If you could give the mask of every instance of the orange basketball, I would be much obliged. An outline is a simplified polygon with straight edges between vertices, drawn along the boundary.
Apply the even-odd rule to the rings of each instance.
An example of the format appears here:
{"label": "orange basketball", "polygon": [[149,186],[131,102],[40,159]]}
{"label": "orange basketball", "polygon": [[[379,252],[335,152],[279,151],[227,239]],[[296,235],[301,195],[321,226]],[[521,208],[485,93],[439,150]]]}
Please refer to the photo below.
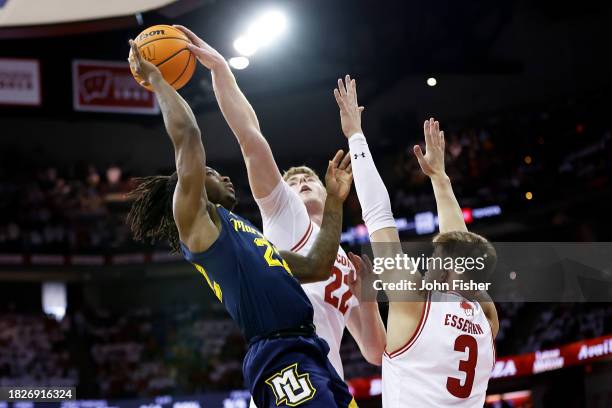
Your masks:
{"label": "orange basketball", "polygon": [[[196,59],[186,46],[190,41],[180,30],[168,25],[156,25],[148,28],[141,32],[134,40],[143,58],[157,66],[161,72],[165,80],[175,89],[180,89],[190,80],[194,72],[196,64]],[[131,72],[139,84],[142,79],[133,71]],[[145,88],[152,90],[151,86],[145,86]]]}

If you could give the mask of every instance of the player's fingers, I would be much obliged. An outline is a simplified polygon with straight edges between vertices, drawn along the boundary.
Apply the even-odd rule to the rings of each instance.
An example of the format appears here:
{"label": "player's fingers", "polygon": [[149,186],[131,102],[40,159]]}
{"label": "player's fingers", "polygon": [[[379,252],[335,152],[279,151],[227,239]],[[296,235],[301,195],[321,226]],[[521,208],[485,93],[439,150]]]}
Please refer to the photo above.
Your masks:
{"label": "player's fingers", "polygon": [[355,274],[356,278],[360,276],[363,272],[364,265],[362,259],[357,255],[351,252],[349,256],[350,259],[352,263],[355,268]]}
{"label": "player's fingers", "polygon": [[362,113],[365,109],[365,107],[361,106],[358,108],[359,113]]}
{"label": "player's fingers", "polygon": [[349,163],[348,167],[344,170],[351,175],[351,179],[352,177],[352,163]]}
{"label": "player's fingers", "polygon": [[338,105],[341,110],[345,110],[346,108],[344,101],[342,98],[338,89],[334,89],[334,96]]}
{"label": "player's fingers", "polygon": [[423,126],[426,145],[430,145],[431,143],[431,136],[430,121],[428,120],[427,119],[424,123],[424,128]]}
{"label": "player's fingers", "polygon": [[420,163],[424,160],[424,156],[420,146],[419,145],[415,145],[413,148],[413,151],[419,162]]}
{"label": "player's fingers", "polygon": [[432,116],[429,121],[430,133],[430,142],[434,143],[435,125],[435,120]]}
{"label": "player's fingers", "polygon": [[343,150],[338,150],[334,157],[330,163],[331,167],[332,165],[334,169],[338,167],[339,164],[342,159],[344,154]]}
{"label": "player's fingers", "polygon": [[173,27],[179,30],[185,34],[189,39],[192,43],[197,43],[199,39],[200,40],[198,36],[189,29],[186,27],[182,25],[173,25]]}
{"label": "player's fingers", "polygon": [[129,43],[131,49],[131,53],[134,58],[134,59],[139,60],[141,57],[139,50],[136,44],[133,40],[132,41],[130,38]]}
{"label": "player's fingers", "polygon": [[360,263],[361,259],[358,256],[351,252],[350,253],[349,251],[348,256],[351,262],[355,268],[355,271],[358,275],[360,268]]}
{"label": "player's fingers", "polygon": [[373,266],[371,261],[367,254],[363,254],[362,256],[363,262],[366,267],[366,269],[369,273],[370,272],[373,270]]}
{"label": "player's fingers", "polygon": [[338,80],[338,87],[340,94],[343,98],[346,97],[347,93],[346,92],[346,88],[342,79],[340,77]]}
{"label": "player's fingers", "polygon": [[444,131],[441,131],[440,134],[440,146],[441,146],[443,150],[445,146],[445,144]]}
{"label": "player's fingers", "polygon": [[351,88],[354,99],[354,102],[357,107],[358,105],[357,93],[356,88],[356,80],[354,79],[352,79],[351,84]]}
{"label": "player's fingers", "polygon": [[433,142],[437,145],[439,145],[440,140],[439,137],[440,130],[439,123],[438,121],[434,121],[434,131],[432,137],[433,135]]}
{"label": "player's fingers", "polygon": [[344,170],[345,170],[350,163],[351,163],[351,159],[350,152],[347,152],[342,159],[342,160],[339,166],[339,169]]}
{"label": "player's fingers", "polygon": [[199,58],[205,56],[205,53],[203,49],[195,45],[191,44],[187,44],[187,49],[197,57]]}

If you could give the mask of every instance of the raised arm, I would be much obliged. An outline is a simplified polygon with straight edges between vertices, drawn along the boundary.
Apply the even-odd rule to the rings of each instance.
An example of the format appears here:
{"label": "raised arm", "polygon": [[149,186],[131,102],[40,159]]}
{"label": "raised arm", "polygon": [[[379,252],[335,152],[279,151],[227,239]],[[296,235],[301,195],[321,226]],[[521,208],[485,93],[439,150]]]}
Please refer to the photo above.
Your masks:
{"label": "raised arm", "polygon": [[[378,172],[361,127],[361,114],[364,108],[359,106],[357,99],[356,82],[347,75],[344,80],[338,79],[338,88],[333,91],[340,111],[342,130],[349,143],[357,194],[362,208],[362,215],[370,236],[374,258],[393,258],[402,252],[399,236],[392,211],[389,194]],[[402,346],[416,329],[422,313],[424,297],[422,293],[417,291],[407,291],[408,301],[390,301],[386,335],[387,350],[393,351]],[[355,316],[362,321],[348,325],[356,328],[352,333],[358,343],[376,343],[375,331],[376,325],[362,323],[374,320],[363,305],[368,305],[378,313],[378,306],[376,302],[360,302],[360,313]],[[421,276],[417,273],[410,274],[405,271],[391,269],[383,272],[380,277],[383,281],[396,282],[403,280],[414,281],[415,287],[420,287]],[[357,280],[364,279],[357,274]]]}
{"label": "raised arm", "polygon": [[223,115],[239,143],[247,169],[249,181],[255,199],[267,197],[281,180],[281,175],[274,159],[270,146],[262,134],[256,114],[252,107],[240,89],[229,66],[221,54],[188,29],[182,26],[175,26],[187,35],[194,45],[187,45],[202,64],[211,71],[213,87],[216,98]]}
{"label": "raised arm", "polygon": [[426,153],[424,155],[419,145],[415,145],[413,149],[416,157],[422,170],[430,179],[433,187],[437,208],[440,232],[459,231],[467,231],[461,208],[454,194],[450,180],[445,171],[445,145],[444,132],[440,130],[439,122],[432,118],[424,122],[424,129]]}
{"label": "raised arm", "polygon": [[[426,147],[426,151],[424,155],[419,145],[415,145],[413,149],[422,171],[430,178],[433,188],[437,207],[440,233],[455,231],[468,231],[461,208],[453,191],[450,179],[446,174],[444,161],[445,157],[445,145],[444,132],[440,130],[439,122],[431,118],[424,122],[424,131]],[[476,298],[482,307],[491,326],[495,338],[499,328],[499,322],[495,306],[488,293],[483,291],[476,294]]]}
{"label": "raised arm", "polygon": [[164,79],[157,67],[143,58],[134,42],[130,40],[131,50],[129,60],[132,71],[136,73],[142,84],[150,85],[154,91],[162,113],[166,129],[174,147],[178,182],[174,192],[173,203],[173,212],[180,238],[193,252],[205,251],[218,237],[219,232],[209,216],[207,209],[207,198],[205,188],[206,169],[205,158],[205,153],[199,129],[193,113],[188,105],[184,100]]}
{"label": "raised arm", "polygon": [[310,283],[328,279],[335,261],[340,243],[342,224],[342,206],[350,190],[352,182],[352,171],[349,155],[340,150],[329,163],[325,178],[327,196],[320,231],[307,255],[303,256],[293,252],[281,251],[281,255],[289,264],[293,274],[302,283]]}

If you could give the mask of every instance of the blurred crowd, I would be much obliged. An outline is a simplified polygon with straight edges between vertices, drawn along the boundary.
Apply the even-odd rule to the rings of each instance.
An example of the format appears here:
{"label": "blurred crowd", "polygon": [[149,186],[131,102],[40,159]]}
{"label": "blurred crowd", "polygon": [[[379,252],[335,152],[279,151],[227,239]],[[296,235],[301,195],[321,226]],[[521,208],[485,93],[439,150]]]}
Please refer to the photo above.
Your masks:
{"label": "blurred crowd", "polygon": [[[445,128],[447,147],[446,168],[463,207],[500,205],[508,215],[527,213],[534,205],[550,214],[549,224],[566,224],[572,217],[570,208],[576,200],[598,199],[598,195],[610,190],[609,176],[612,164],[612,134],[609,127],[596,112],[576,103],[565,102],[549,106],[546,110],[507,112],[481,117],[476,121],[449,122]],[[126,195],[134,186],[131,170],[115,165],[99,168],[90,163],[66,168],[25,166],[20,171],[0,167],[0,247],[2,252],[91,253],[126,251],[142,247],[133,242],[124,221],[129,205]],[[431,188],[412,153],[412,144],[422,142],[418,133],[413,141],[371,138],[369,142],[391,197],[396,217],[410,217],[417,212],[436,210]],[[223,168],[232,175],[240,200],[237,212],[260,225],[260,217],[247,185],[242,163],[238,162]],[[346,204],[345,227],[361,224],[361,210],[354,190]],[[591,240],[606,239],[588,227],[578,226],[583,230],[567,240]],[[399,122],[384,133],[397,134],[397,128],[411,128],[411,124]],[[321,157],[307,163],[320,170]]]}
{"label": "blurred crowd", "polygon": [[100,172],[94,165],[89,165],[84,168],[77,166],[61,172],[57,167],[32,168],[26,173],[13,174],[0,170],[0,246],[4,252],[45,252],[50,253],[94,252],[104,250],[123,248],[131,242],[124,220],[125,210],[130,207],[126,202],[125,194],[133,188],[133,184],[119,166],[113,165]]}
{"label": "blurred crowd", "polygon": [[[79,310],[70,313],[60,322],[41,314],[21,314],[13,312],[0,314],[0,385],[77,385],[82,396],[113,398],[160,395],[167,393],[189,394],[215,390],[244,389],[241,368],[246,346],[236,327],[219,306],[177,305],[156,311],[146,308],[120,313],[114,313],[102,310]],[[529,352],[582,339],[595,337],[612,332],[612,304],[576,304],[500,303],[498,307],[500,316],[500,331],[497,342],[497,351],[500,356]],[[379,368],[371,365],[364,360],[354,340],[348,335],[343,338],[341,353],[347,379],[366,377],[380,373]]]}

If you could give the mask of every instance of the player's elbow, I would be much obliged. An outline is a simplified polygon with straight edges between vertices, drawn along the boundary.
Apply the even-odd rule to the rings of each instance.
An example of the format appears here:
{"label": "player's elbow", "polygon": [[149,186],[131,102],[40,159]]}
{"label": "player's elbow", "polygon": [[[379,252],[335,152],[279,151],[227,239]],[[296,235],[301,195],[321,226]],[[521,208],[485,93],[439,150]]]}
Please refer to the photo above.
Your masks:
{"label": "player's elbow", "polygon": [[263,136],[258,128],[254,126],[244,126],[246,127],[237,130],[236,132],[241,149],[246,157],[250,157],[257,158],[264,149],[269,149],[266,139]]}
{"label": "player's elbow", "polygon": [[179,126],[179,130],[185,140],[189,142],[201,142],[201,132],[198,126],[194,123],[190,121],[186,121],[188,122],[183,123]]}
{"label": "player's elbow", "polygon": [[326,263],[322,263],[315,260],[309,263],[309,267],[310,271],[309,276],[309,280],[312,282],[318,282],[327,280],[331,276],[331,272],[333,264]]}

